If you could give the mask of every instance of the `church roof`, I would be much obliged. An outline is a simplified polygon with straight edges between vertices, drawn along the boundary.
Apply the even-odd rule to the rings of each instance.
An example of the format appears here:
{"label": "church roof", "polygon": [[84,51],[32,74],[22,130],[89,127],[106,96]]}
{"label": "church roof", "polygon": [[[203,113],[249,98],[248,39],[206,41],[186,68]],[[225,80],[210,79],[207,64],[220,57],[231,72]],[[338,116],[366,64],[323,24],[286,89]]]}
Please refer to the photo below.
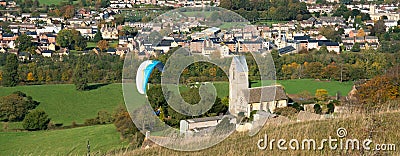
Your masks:
{"label": "church roof", "polygon": [[[266,102],[280,100],[288,99],[284,90],[282,86],[262,86],[264,87],[250,88],[248,89],[247,93],[251,93],[250,94],[248,97],[248,103],[253,103]],[[263,96],[261,96],[261,93],[263,93]]]}

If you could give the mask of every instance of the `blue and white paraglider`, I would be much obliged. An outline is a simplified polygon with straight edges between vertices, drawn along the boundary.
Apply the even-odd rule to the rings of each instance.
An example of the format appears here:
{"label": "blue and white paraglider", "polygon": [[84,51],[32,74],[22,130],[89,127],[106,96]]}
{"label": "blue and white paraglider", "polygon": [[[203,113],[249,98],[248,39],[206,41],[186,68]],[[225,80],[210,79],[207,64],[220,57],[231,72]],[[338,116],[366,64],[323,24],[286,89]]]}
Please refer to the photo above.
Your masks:
{"label": "blue and white paraglider", "polygon": [[140,94],[145,94],[148,81],[149,78],[153,70],[153,69],[157,67],[158,70],[162,72],[164,67],[164,66],[160,61],[152,60],[148,60],[146,61],[145,61],[139,66],[136,77],[136,83],[137,89]]}

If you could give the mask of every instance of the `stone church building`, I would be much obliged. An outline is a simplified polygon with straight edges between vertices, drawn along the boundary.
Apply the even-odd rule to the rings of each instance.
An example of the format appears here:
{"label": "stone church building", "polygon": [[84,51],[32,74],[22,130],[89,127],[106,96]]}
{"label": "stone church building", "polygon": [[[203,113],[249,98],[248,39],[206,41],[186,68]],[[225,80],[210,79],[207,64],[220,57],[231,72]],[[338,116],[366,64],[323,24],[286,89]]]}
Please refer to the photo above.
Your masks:
{"label": "stone church building", "polygon": [[288,98],[282,86],[277,85],[252,88],[249,88],[248,72],[248,68],[245,56],[237,56],[233,57],[229,71],[229,113],[237,117],[240,112],[243,112],[245,116],[249,117],[251,112],[255,110],[262,110],[273,113],[276,108],[287,107],[288,103]]}
{"label": "stone church building", "polygon": [[[235,56],[232,60],[229,72],[229,113],[232,115],[237,117],[242,111],[246,117],[249,117],[251,112],[255,110],[264,110],[262,111],[273,113],[276,108],[287,107],[288,103],[288,99],[284,90],[282,86],[275,85],[271,86],[266,86],[253,88],[249,88],[248,73],[248,68],[247,63],[244,56]],[[194,132],[198,132],[202,129],[206,129],[208,128],[217,126],[221,122],[222,116],[217,116],[213,117],[200,118],[181,120],[180,123],[180,133]]]}

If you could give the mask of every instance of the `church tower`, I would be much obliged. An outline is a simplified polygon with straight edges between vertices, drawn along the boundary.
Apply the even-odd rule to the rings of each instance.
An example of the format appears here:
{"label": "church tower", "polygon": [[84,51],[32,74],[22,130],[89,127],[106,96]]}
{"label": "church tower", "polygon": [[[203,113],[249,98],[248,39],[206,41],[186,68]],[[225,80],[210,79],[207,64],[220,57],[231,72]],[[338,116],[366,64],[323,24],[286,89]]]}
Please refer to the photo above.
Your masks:
{"label": "church tower", "polygon": [[247,99],[244,95],[244,90],[248,90],[249,83],[248,82],[248,68],[245,56],[234,56],[232,60],[231,65],[229,71],[229,111],[231,115],[237,116],[241,112],[246,112],[247,110]]}

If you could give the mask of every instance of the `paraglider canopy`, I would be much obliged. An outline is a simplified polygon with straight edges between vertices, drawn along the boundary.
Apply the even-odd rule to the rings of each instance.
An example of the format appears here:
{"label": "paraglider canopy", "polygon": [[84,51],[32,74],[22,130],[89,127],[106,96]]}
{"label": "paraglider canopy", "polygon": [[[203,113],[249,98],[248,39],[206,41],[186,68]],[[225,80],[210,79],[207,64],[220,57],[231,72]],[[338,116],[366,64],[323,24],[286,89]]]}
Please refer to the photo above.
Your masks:
{"label": "paraglider canopy", "polygon": [[139,66],[136,77],[136,83],[137,89],[140,94],[145,94],[148,81],[149,78],[154,68],[157,67],[158,70],[162,72],[163,70],[164,65],[159,61],[155,60],[149,60],[145,61]]}

